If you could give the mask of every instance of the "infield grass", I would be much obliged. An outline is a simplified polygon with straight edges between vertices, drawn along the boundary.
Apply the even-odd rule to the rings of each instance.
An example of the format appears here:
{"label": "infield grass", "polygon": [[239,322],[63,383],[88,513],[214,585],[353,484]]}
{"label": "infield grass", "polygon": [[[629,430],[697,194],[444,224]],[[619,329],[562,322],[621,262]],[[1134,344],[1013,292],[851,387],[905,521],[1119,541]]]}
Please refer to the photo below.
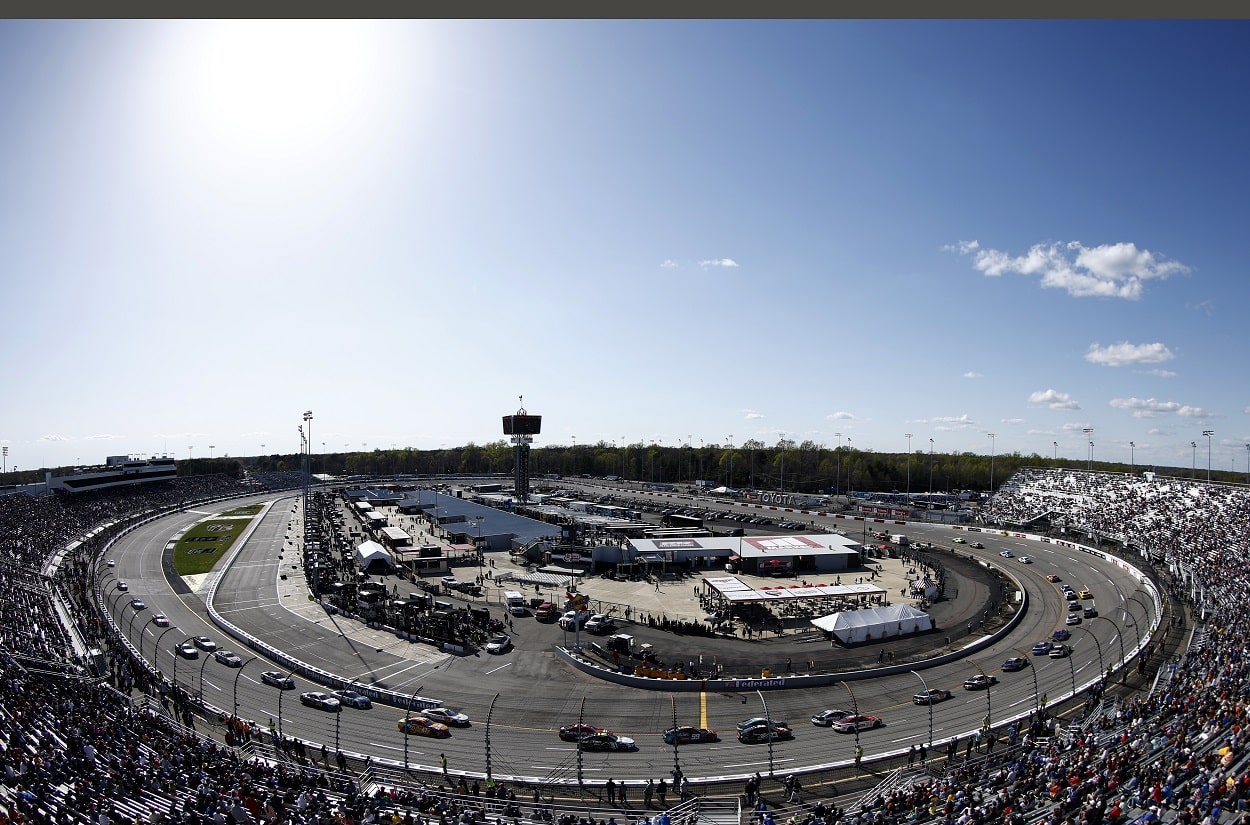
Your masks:
{"label": "infield grass", "polygon": [[218,516],[195,524],[178,541],[174,550],[174,565],[178,575],[183,576],[208,573],[234,544],[235,539],[245,531],[252,520],[249,516],[254,516],[262,510],[262,505],[250,505],[223,512]]}

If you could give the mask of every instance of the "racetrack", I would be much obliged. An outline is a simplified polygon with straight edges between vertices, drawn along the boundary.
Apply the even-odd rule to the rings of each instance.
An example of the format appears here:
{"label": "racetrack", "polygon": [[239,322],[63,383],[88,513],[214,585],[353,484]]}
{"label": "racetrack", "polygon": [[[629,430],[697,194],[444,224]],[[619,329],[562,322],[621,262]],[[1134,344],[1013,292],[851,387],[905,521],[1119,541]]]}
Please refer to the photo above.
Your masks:
{"label": "racetrack", "polygon": [[[852,683],[851,687],[769,691],[764,694],[770,716],[790,720],[795,740],[773,744],[771,765],[767,746],[738,744],[733,729],[740,719],[764,714],[756,693],[675,693],[626,689],[587,676],[561,663],[551,648],[562,635],[529,619],[517,622],[518,650],[503,656],[449,656],[313,609],[278,577],[297,572],[293,498],[270,496],[234,501],[276,500],[219,582],[214,605],[227,621],[314,667],[400,692],[440,698],[471,715],[473,727],[454,729],[448,740],[407,737],[407,762],[436,770],[440,753],[446,753],[450,769],[483,773],[486,762],[485,715],[494,702],[489,749],[494,776],[571,782],[577,775],[577,746],[557,739],[555,728],[576,721],[584,705],[586,721],[638,740],[636,753],[583,753],[580,770],[587,781],[658,778],[674,767],[674,748],[663,744],[659,733],[674,721],[721,730],[722,742],[681,747],[676,758],[691,781],[744,776],[755,773],[807,771],[852,760],[856,737],[812,726],[806,719],[824,707],[850,707],[852,690],[860,712],[883,716],[887,726],[859,734],[868,759],[931,741],[938,745],[977,729],[988,713],[995,724],[1032,711],[1044,693],[1053,701],[1096,678],[1102,669],[1137,646],[1136,632],[1120,633],[1127,615],[1135,628],[1154,623],[1153,598],[1119,565],[1071,548],[982,532],[985,550],[959,549],[959,553],[1005,568],[1029,594],[1031,608],[1011,635],[975,655],[976,664],[1001,680],[991,691],[963,691],[959,685],[977,669],[964,661]],[[200,595],[179,592],[161,574],[160,556],[170,536],[207,512],[175,514],[130,532],[111,548],[117,572],[153,610],[163,610],[176,628],[166,633],[124,606],[127,600],[108,590],[106,597],[125,632],[150,660],[162,633],[157,665],[195,695],[202,687],[206,702],[230,710],[237,699],[241,717],[280,720],[284,734],[365,754],[403,764],[406,744],[395,723],[405,712],[383,706],[332,714],[300,706],[297,693],[317,687],[299,677],[297,691],[280,692],[259,682],[260,671],[277,668],[257,659],[239,672],[206,658],[174,664],[173,644],[203,633],[224,644],[226,636],[211,621]],[[1022,654],[1061,623],[1066,611],[1048,572],[1089,588],[1104,618],[1073,627],[1074,656],[1064,659],[1028,656],[1033,665],[1018,673],[997,672],[1005,657]],[[909,702],[922,685],[952,689],[954,698],[933,707],[931,735],[928,709]],[[904,529],[915,539],[946,544],[954,533],[948,528],[911,523]],[[1037,563],[1027,566],[997,556],[1004,549],[1031,554]],[[812,515],[811,520],[847,523]],[[234,645],[245,660],[252,654]]]}

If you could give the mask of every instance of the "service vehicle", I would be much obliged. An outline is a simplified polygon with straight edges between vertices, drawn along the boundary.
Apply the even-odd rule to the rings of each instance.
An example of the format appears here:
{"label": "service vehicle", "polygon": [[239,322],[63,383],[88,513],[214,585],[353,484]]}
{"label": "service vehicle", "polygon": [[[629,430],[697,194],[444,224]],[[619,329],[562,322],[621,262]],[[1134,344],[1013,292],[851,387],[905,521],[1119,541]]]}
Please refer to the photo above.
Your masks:
{"label": "service vehicle", "polygon": [[490,638],[485,646],[486,651],[491,654],[501,654],[506,652],[512,645],[511,637],[505,634],[496,634]]}
{"label": "service vehicle", "polygon": [[605,633],[614,630],[616,627],[615,620],[606,614],[599,613],[591,616],[585,623],[584,628],[587,632],[596,633]]}
{"label": "service vehicle", "polygon": [[505,591],[504,595],[504,599],[510,614],[514,616],[525,616],[527,612],[526,604],[524,596],[520,593],[516,591]]}

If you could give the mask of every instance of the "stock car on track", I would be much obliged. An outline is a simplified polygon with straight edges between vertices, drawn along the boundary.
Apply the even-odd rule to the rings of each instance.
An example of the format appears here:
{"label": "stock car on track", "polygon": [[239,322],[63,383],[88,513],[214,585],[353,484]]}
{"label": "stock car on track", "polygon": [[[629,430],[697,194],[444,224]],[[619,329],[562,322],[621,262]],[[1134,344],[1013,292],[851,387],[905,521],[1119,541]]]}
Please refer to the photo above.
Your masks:
{"label": "stock car on track", "polygon": [[[830,727],[836,722],[848,716],[852,715],[853,711],[841,709],[826,709],[811,717],[812,724],[819,726]],[[762,717],[746,721],[754,723],[761,723],[763,721]],[[779,722],[775,724],[785,725],[785,722]]]}
{"label": "stock car on track", "polygon": [[1052,642],[1048,640],[1043,640],[1036,643],[1031,650],[1032,655],[1039,656],[1047,655],[1051,650],[1053,646]]}
{"label": "stock car on track", "polygon": [[207,636],[201,635],[193,638],[194,644],[199,648],[207,652],[214,652],[217,648],[217,644]]}
{"label": "stock car on track", "polygon": [[716,731],[704,728],[698,728],[687,725],[666,729],[663,734],[665,744],[683,744],[715,742],[720,740]]}
{"label": "stock car on track", "polygon": [[632,738],[620,736],[611,733],[604,732],[581,737],[578,741],[579,749],[589,751],[611,751],[634,750],[638,747]]}
{"label": "stock car on track", "polygon": [[858,731],[871,730],[883,726],[884,722],[880,717],[872,715],[851,715],[833,724],[832,728],[835,732],[844,733],[850,733]]}
{"label": "stock car on track", "polygon": [[361,709],[368,709],[372,707],[371,701],[369,697],[355,691],[347,689],[334,690],[331,695],[338,699],[341,705]]}
{"label": "stock car on track", "polygon": [[997,678],[993,675],[977,674],[964,681],[963,686],[965,690],[972,690],[987,689],[991,686],[997,684]]}
{"label": "stock car on track", "polygon": [[330,712],[338,712],[341,708],[341,703],[337,698],[320,691],[311,691],[300,694],[300,700],[301,704]]}
{"label": "stock car on track", "polygon": [[178,655],[187,659],[198,659],[199,655],[199,651],[194,645],[189,642],[182,642],[175,646],[175,650]]}
{"label": "stock car on track", "polygon": [[1015,656],[1005,660],[1001,668],[1002,672],[1013,672],[1022,670],[1029,665],[1029,660],[1023,657]]}
{"label": "stock car on track", "polygon": [[164,613],[156,613],[151,618],[152,623],[159,627],[170,627],[170,622]]}
{"label": "stock car on track", "polygon": [[452,726],[462,727],[470,725],[470,718],[465,714],[447,707],[437,707],[435,708],[427,708],[421,710],[421,715],[427,717],[433,721]]}
{"label": "stock car on track", "polygon": [[294,681],[289,674],[278,671],[266,671],[261,673],[261,679],[262,683],[283,689],[294,689],[295,685]]}
{"label": "stock car on track", "polygon": [[738,740],[743,743],[750,744],[772,741],[781,741],[793,739],[793,733],[788,726],[783,726],[779,723],[769,724],[762,723],[742,730],[738,734]]}
{"label": "stock car on track", "polygon": [[788,727],[788,723],[783,720],[773,720],[762,717],[752,717],[740,722],[736,727],[740,731],[763,724],[768,723],[780,727]]}
{"label": "stock car on track", "polygon": [[216,661],[229,667],[240,668],[243,663],[241,657],[232,651],[226,650],[218,650],[213,653],[213,657]]}
{"label": "stock car on track", "polygon": [[937,688],[931,688],[913,695],[912,700],[913,704],[920,705],[929,705],[952,698],[952,693],[948,690]]}
{"label": "stock car on track", "polygon": [[446,738],[450,736],[450,729],[444,724],[432,721],[422,716],[413,716],[398,718],[398,729],[406,735],[416,735],[437,738]]}
{"label": "stock car on track", "polygon": [[585,736],[603,733],[611,733],[611,731],[588,724],[574,724],[563,726],[559,729],[559,739],[566,741],[571,741],[575,742]]}

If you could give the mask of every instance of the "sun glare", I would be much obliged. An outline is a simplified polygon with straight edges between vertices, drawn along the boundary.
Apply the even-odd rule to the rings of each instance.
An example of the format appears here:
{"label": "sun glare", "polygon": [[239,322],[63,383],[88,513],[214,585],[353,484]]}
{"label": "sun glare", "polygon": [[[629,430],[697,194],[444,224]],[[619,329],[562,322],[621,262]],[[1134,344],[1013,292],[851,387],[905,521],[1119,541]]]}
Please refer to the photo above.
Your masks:
{"label": "sun glare", "polygon": [[316,141],[351,123],[372,98],[370,83],[376,50],[369,47],[374,31],[368,23],[321,21],[237,21],[197,24],[190,33],[189,49],[181,55],[190,69],[187,105],[193,109],[198,126],[218,140],[259,144]]}

